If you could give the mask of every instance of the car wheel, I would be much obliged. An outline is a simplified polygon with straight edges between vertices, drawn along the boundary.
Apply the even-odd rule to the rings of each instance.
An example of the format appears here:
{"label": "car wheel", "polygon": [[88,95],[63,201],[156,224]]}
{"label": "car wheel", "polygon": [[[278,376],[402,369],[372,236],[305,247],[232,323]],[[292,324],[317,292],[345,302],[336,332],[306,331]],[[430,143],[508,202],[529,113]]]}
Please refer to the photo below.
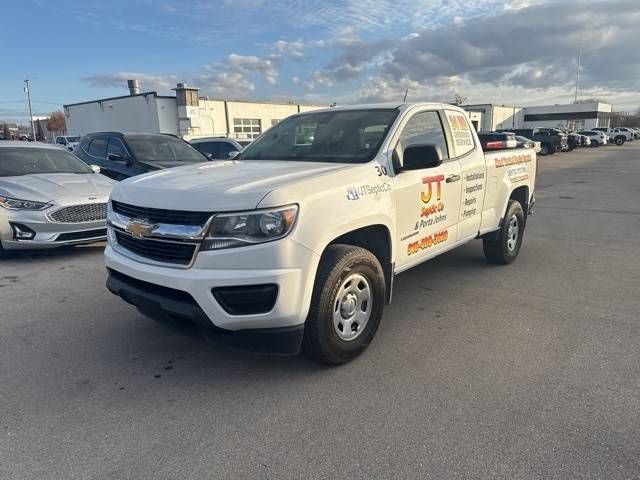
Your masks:
{"label": "car wheel", "polygon": [[323,254],[316,277],[309,313],[306,320],[302,350],[305,354],[323,363],[334,365],[347,363],[362,353],[369,345],[376,333],[382,316],[385,298],[385,282],[383,270],[377,258],[369,250],[349,245],[330,245]]}
{"label": "car wheel", "polygon": [[522,244],[525,224],[526,220],[522,206],[518,201],[513,199],[509,201],[503,223],[496,235],[489,237],[483,239],[483,249],[485,256],[489,262],[497,264],[508,264],[514,261],[518,255]]}
{"label": "car wheel", "polygon": [[624,144],[626,139],[622,136],[619,136],[615,138],[615,141],[616,145],[620,146]]}
{"label": "car wheel", "polygon": [[548,145],[542,144],[541,147],[540,154],[543,155],[548,155],[550,151],[550,149]]}

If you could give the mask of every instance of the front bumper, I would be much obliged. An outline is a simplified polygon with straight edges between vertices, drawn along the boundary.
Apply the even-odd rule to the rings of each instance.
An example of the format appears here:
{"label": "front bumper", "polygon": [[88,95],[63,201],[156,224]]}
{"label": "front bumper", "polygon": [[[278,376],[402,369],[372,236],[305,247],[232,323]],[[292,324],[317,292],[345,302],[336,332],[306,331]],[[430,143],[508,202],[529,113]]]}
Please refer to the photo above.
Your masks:
{"label": "front bumper", "polygon": [[[199,252],[191,268],[175,268],[142,258],[114,243],[111,237],[105,252],[105,261],[107,268],[116,273],[150,285],[150,291],[162,296],[167,288],[189,295],[197,308],[214,328],[234,331],[255,329],[299,327],[304,324],[308,312],[319,256],[307,248],[288,238],[272,242],[246,247]],[[247,287],[262,285],[277,285],[277,296],[269,311],[263,313],[233,314],[226,310],[216,298],[213,290],[228,287]],[[143,310],[147,310],[146,306],[129,301]]]}
{"label": "front bumper", "polygon": [[[50,210],[32,211],[13,211],[0,208],[0,238],[1,246],[7,250],[45,249],[63,246],[92,243],[106,240],[106,220],[76,223],[62,223],[52,222],[47,215]],[[16,239],[15,230],[16,226],[23,226],[36,233],[32,239]]]}
{"label": "front bumper", "polygon": [[294,355],[300,352],[304,330],[304,325],[274,328],[249,329],[236,331],[223,329],[214,325],[189,293],[173,289],[165,288],[124,275],[114,270],[109,270],[107,288],[127,302],[137,307],[141,313],[161,323],[188,335],[203,338],[215,344],[232,350],[273,355]]}

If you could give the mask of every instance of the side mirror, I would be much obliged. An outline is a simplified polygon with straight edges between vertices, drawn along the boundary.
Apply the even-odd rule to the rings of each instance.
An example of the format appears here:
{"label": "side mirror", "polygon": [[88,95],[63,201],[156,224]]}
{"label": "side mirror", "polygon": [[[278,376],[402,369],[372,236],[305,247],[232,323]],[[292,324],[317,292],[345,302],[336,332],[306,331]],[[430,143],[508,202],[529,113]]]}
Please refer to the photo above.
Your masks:
{"label": "side mirror", "polygon": [[233,159],[237,157],[240,153],[241,152],[233,150],[228,153],[228,159]]}
{"label": "side mirror", "polygon": [[101,167],[97,165],[90,165],[90,167],[93,171],[95,174],[99,174],[101,171]]}
{"label": "side mirror", "polygon": [[439,148],[433,144],[416,144],[414,145],[410,145],[405,148],[403,154],[403,163],[401,171],[418,170],[437,167],[442,164],[442,154]]}
{"label": "side mirror", "polygon": [[108,153],[107,155],[107,159],[113,161],[121,162],[125,162],[126,160],[123,156],[117,153]]}

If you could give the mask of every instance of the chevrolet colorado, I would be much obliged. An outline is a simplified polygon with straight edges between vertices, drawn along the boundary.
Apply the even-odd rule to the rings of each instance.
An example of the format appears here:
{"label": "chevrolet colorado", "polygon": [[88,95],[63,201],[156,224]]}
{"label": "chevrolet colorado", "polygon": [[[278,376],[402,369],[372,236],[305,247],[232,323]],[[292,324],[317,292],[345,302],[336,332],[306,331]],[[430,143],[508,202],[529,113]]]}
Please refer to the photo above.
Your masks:
{"label": "chevrolet colorado", "polygon": [[485,257],[492,263],[508,264],[518,257],[528,216],[534,203],[535,153],[532,149],[514,149],[483,153],[476,133],[462,109],[446,104],[422,103],[339,107],[298,114],[284,120],[261,135],[234,159],[161,170],[125,180],[114,189],[108,207],[108,245],[105,251],[108,289],[149,317],[193,331],[232,349],[275,354],[296,354],[302,351],[327,364],[342,364],[355,358],[369,346],[381,321],[384,305],[391,301],[394,276],[473,239],[482,239]]}

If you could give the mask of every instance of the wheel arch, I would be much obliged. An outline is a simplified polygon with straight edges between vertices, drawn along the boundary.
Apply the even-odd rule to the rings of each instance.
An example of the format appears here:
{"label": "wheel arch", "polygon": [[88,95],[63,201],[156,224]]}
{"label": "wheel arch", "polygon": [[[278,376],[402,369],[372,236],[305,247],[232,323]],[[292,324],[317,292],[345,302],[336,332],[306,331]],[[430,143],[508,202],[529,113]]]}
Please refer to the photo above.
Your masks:
{"label": "wheel arch", "polygon": [[386,303],[390,303],[393,279],[393,263],[392,240],[391,233],[388,227],[382,224],[375,224],[358,228],[344,233],[332,239],[325,247],[322,253],[323,256],[329,246],[339,244],[350,245],[364,248],[372,252],[376,257],[382,266],[385,280],[385,293]]}

